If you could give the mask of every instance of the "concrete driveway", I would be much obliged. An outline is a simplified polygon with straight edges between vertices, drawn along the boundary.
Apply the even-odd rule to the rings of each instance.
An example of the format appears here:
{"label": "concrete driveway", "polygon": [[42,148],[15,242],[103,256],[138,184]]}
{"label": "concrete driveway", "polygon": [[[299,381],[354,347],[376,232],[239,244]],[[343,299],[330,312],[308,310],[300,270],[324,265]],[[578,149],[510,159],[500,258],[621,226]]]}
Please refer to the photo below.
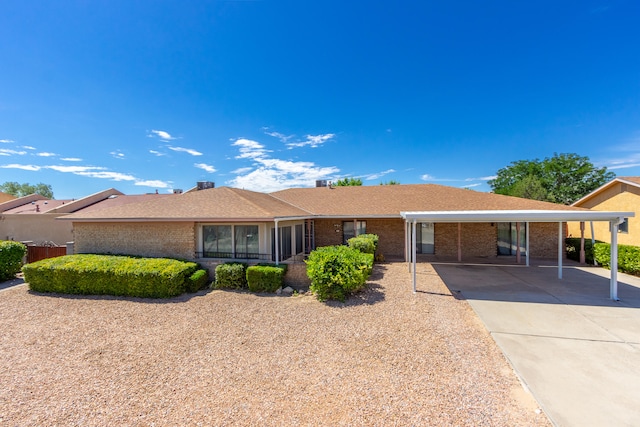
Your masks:
{"label": "concrete driveway", "polygon": [[609,300],[609,271],[595,267],[584,267],[571,263],[563,268],[563,279],[557,279],[557,266],[532,263],[531,267],[515,265],[452,264],[435,262],[431,264],[453,294],[468,301],[525,384],[554,424],[560,426],[640,426],[640,278],[619,273],[619,302]]}

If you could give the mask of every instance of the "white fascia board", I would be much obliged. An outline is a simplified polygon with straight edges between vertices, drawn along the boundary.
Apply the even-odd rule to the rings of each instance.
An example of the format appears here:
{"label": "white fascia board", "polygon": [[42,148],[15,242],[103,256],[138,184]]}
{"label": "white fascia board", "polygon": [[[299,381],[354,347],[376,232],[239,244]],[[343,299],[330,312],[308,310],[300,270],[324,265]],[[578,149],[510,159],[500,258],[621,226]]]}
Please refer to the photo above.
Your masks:
{"label": "white fascia board", "polygon": [[543,210],[504,210],[488,211],[429,211],[401,212],[401,216],[407,220],[414,220],[424,222],[555,222],[578,221],[612,221],[636,216],[634,212],[581,211]]}

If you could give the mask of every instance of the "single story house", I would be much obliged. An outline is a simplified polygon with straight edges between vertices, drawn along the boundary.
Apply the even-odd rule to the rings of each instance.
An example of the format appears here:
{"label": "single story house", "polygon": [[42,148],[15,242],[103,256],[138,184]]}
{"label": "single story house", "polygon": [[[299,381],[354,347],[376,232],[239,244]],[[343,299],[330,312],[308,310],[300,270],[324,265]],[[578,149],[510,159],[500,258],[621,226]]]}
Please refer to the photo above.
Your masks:
{"label": "single story house", "polygon": [[[575,202],[572,206],[590,209],[596,211],[630,211],[636,213],[640,208],[640,177],[618,177],[607,183]],[[611,243],[611,231],[609,224],[600,222],[586,224],[573,222],[568,224],[568,232],[570,236],[577,237],[584,235],[585,238],[603,241]],[[640,246],[640,222],[633,217],[625,219],[618,229],[618,243],[628,245]]]}
{"label": "single story house", "polygon": [[[92,211],[81,211],[61,218],[72,223],[76,253],[111,253],[191,259],[211,268],[219,263],[231,260],[288,262],[294,264],[316,247],[344,243],[351,237],[365,233],[374,233],[380,237],[378,252],[386,259],[413,261],[419,256],[429,254],[454,258],[514,256],[561,259],[565,248],[557,242],[566,235],[564,214],[574,218],[587,218],[592,212],[586,209],[432,184],[401,185],[295,188],[269,193],[262,193],[230,187],[211,188],[188,192],[174,197],[151,200]],[[290,267],[292,282],[306,279],[303,269]],[[615,222],[620,214],[602,215],[595,220]],[[462,218],[460,213],[476,213]]]}
{"label": "single story house", "polygon": [[15,199],[16,197],[10,194],[2,192],[0,192],[0,203]]}

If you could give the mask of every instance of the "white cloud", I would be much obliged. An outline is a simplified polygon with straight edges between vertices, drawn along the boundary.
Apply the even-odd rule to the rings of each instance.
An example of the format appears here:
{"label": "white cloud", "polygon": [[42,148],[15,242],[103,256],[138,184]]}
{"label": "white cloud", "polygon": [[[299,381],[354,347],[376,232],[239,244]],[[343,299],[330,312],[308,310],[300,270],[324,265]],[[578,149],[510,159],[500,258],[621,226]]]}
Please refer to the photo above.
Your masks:
{"label": "white cloud", "polygon": [[148,180],[144,181],[136,181],[134,185],[139,186],[143,186],[157,188],[169,188],[170,184],[166,182],[158,180]]}
{"label": "white cloud", "polygon": [[267,153],[271,152],[258,142],[242,138],[235,141],[232,145],[238,147],[240,152],[236,159],[247,159],[253,161],[255,167],[247,168],[240,168],[234,171],[237,176],[226,183],[232,186],[259,191],[267,192],[280,190],[285,188],[313,186],[316,180],[329,178],[339,172],[338,168],[332,166],[328,167],[320,167],[311,162],[301,161],[297,162],[286,160],[270,158]]}
{"label": "white cloud", "polygon": [[262,128],[265,130],[265,134],[276,138],[280,140],[281,142],[286,143],[292,138],[296,135],[285,135],[278,132],[267,132],[268,128]]}
{"label": "white cloud", "polygon": [[134,181],[138,180],[134,176],[126,174],[116,172],[106,171],[88,171],[86,172],[78,172],[75,174],[79,175],[93,178],[108,179],[116,181]]}
{"label": "white cloud", "polygon": [[393,169],[388,169],[388,170],[372,174],[368,175],[365,176],[365,180],[375,180],[380,178],[390,173],[397,172]]}
{"label": "white cloud", "polygon": [[121,150],[117,150],[109,153],[110,154],[115,158],[119,159],[123,159],[125,158],[125,154],[120,151]]}
{"label": "white cloud", "polygon": [[483,185],[480,183],[474,183],[476,184],[471,184],[463,186],[463,188],[470,188],[477,187]]}
{"label": "white cloud", "polygon": [[80,158],[61,158],[60,160],[72,162],[78,162],[83,160]]}
{"label": "white cloud", "polygon": [[433,176],[428,174],[425,174],[421,176],[420,179],[424,181],[433,181],[437,180]]}
{"label": "white cloud", "polygon": [[149,150],[150,153],[155,155],[158,156],[165,156],[166,154],[167,153],[163,153],[158,151],[153,150]]}
{"label": "white cloud", "polygon": [[151,130],[149,135],[147,136],[151,137],[155,136],[154,135],[165,141],[168,141],[178,139],[175,137],[171,136],[168,132],[161,130]]}
{"label": "white cloud", "polygon": [[211,173],[213,173],[217,170],[212,166],[208,165],[204,163],[197,163],[193,165],[197,168],[199,168],[205,170],[205,171]]}
{"label": "white cloud", "polygon": [[6,139],[0,139],[0,143],[12,143],[16,142],[14,140]]}
{"label": "white cloud", "polygon": [[45,152],[40,152],[42,153],[38,153],[34,154],[37,156],[44,157],[53,157],[57,155],[55,153]]}
{"label": "white cloud", "polygon": [[258,142],[251,140],[241,138],[237,140],[231,145],[240,147],[240,154],[234,158],[238,159],[259,159],[265,157],[269,151],[265,149],[263,145]]}
{"label": "white cloud", "polygon": [[3,156],[21,155],[25,155],[28,154],[24,151],[19,151],[8,149],[0,149],[0,155]]}
{"label": "white cloud", "polygon": [[327,141],[335,137],[335,134],[329,133],[330,134],[312,135],[306,135],[306,140],[298,142],[288,143],[286,144],[290,149],[300,147],[309,146],[315,148],[323,144]]}
{"label": "white cloud", "polygon": [[30,150],[36,150],[36,148],[31,146],[20,146],[20,148]]}
{"label": "white cloud", "polygon": [[184,152],[189,154],[193,156],[201,156],[203,153],[197,151],[192,149],[186,148],[181,147],[167,146],[168,149],[178,152]]}
{"label": "white cloud", "polygon": [[239,168],[233,171],[231,171],[231,173],[240,175],[248,172],[253,170],[253,168],[251,167],[241,167],[243,168]]}
{"label": "white cloud", "polygon": [[38,171],[42,168],[40,166],[32,165],[31,165],[9,164],[7,165],[0,165],[0,168],[9,169],[19,169],[31,171]]}

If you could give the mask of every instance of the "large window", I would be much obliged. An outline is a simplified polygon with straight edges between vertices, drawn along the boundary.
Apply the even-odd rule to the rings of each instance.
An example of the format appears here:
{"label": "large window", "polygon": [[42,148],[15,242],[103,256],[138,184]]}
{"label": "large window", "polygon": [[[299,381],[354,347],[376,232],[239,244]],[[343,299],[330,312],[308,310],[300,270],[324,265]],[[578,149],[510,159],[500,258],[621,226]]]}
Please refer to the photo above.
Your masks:
{"label": "large window", "polygon": [[521,253],[526,253],[526,224],[521,222],[519,228],[520,234],[517,233],[518,228],[517,223],[507,223],[497,223],[497,231],[498,255],[516,255],[519,243]]}
{"label": "large window", "polygon": [[259,246],[258,225],[209,225],[203,227],[203,256],[207,258],[239,258],[246,259],[259,257]]}
{"label": "large window", "polygon": [[241,225],[243,226],[235,225],[235,258],[258,258],[259,254],[258,225]]}
{"label": "large window", "polygon": [[343,233],[343,244],[347,244],[348,240],[351,238],[361,234],[366,234],[366,221],[344,221],[342,225]]}
{"label": "large window", "polygon": [[203,226],[203,256],[209,258],[233,258],[232,239],[232,225],[212,225],[212,226]]}
{"label": "large window", "polygon": [[434,235],[434,223],[418,223],[416,229],[416,246],[417,253],[422,254],[435,254]]}

